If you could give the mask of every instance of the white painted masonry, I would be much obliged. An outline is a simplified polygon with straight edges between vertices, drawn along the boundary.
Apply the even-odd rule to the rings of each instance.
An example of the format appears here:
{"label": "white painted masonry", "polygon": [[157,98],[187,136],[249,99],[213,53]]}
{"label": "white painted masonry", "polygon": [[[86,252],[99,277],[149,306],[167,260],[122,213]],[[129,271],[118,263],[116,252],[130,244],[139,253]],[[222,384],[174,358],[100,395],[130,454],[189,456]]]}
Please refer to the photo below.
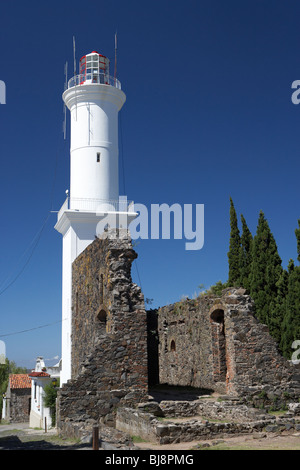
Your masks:
{"label": "white painted masonry", "polygon": [[[63,95],[63,99],[70,112],[71,119],[70,124],[71,129],[70,146],[70,195],[58,214],[58,218],[55,229],[63,235],[62,272],[62,363],[61,386],[71,378],[72,273],[72,263],[97,236],[97,223],[110,213],[119,213],[118,126],[118,113],[127,99],[119,82],[108,75],[108,59],[100,54],[94,52],[83,57],[80,62],[81,74],[71,79]],[[135,216],[133,205],[126,212],[131,218]]]}

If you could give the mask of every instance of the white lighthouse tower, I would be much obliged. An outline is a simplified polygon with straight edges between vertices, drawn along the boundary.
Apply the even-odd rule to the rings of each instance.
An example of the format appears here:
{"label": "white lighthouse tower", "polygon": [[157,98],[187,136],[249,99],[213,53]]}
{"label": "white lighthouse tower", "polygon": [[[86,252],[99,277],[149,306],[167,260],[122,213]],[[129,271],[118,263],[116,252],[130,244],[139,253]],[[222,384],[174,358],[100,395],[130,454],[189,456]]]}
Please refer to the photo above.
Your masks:
{"label": "white lighthouse tower", "polygon": [[119,81],[109,75],[109,59],[95,51],[80,58],[80,69],[78,75],[69,80],[67,89],[63,92],[63,100],[70,111],[71,127],[70,160],[70,192],[65,202],[59,212],[55,229],[63,235],[62,274],[62,362],[61,385],[71,378],[71,337],[72,315],[72,263],[79,255],[96,238],[98,222],[109,215],[115,216],[115,220],[126,217],[127,223],[136,216],[132,204],[127,203],[126,199],[120,202],[119,193],[118,148],[118,113],[125,102],[126,98]]}

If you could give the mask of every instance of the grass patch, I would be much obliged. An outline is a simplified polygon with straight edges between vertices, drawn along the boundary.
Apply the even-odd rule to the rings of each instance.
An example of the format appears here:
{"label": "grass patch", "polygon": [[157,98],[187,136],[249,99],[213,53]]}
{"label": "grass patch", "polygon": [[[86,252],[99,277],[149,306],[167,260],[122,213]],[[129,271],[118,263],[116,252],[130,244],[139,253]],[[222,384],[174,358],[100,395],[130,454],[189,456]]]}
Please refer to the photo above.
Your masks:
{"label": "grass patch", "polygon": [[286,414],[286,410],[275,410],[277,411],[268,410],[268,414],[275,416],[281,416]]}
{"label": "grass patch", "polygon": [[139,436],[134,435],[132,436],[131,437],[133,442],[136,443],[140,443],[147,442],[147,441]]}
{"label": "grass patch", "polygon": [[12,434],[15,435],[22,433],[23,434],[21,430],[12,428],[12,429],[4,431],[5,432],[1,432],[1,437],[4,437],[12,435]]}

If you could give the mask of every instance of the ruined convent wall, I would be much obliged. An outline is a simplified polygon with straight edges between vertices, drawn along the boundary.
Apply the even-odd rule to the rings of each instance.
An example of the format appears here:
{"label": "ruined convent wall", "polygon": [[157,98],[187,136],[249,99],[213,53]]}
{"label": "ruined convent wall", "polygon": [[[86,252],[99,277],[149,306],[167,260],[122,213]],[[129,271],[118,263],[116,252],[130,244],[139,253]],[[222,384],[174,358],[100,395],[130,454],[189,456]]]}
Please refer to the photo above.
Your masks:
{"label": "ruined convent wall", "polygon": [[255,317],[255,305],[244,289],[226,289],[221,297],[207,296],[201,296],[197,299],[184,301],[159,309],[158,314],[159,360],[159,382],[165,384],[199,387],[213,390],[231,395],[247,397],[251,399],[258,396],[262,396],[262,392],[271,399],[283,397],[300,398],[300,374],[299,367],[284,359],[278,351],[277,344],[269,334],[267,327],[259,322]]}
{"label": "ruined convent wall", "polygon": [[213,378],[213,365],[212,348],[211,325],[207,314],[213,302],[212,299],[203,297],[196,300],[186,300],[160,308],[157,313],[159,345],[159,383],[163,384],[198,387],[212,389],[214,385]]}
{"label": "ruined convent wall", "polygon": [[72,426],[81,422],[83,426],[93,423],[113,424],[117,407],[121,405],[132,406],[148,397],[147,347],[147,329],[144,299],[140,289],[131,279],[131,265],[136,256],[126,232],[121,234],[121,238],[110,239],[107,233],[106,239],[97,239],[74,261],[72,269],[73,275],[72,349],[72,378],[59,390],[57,427],[66,434],[71,435]]}

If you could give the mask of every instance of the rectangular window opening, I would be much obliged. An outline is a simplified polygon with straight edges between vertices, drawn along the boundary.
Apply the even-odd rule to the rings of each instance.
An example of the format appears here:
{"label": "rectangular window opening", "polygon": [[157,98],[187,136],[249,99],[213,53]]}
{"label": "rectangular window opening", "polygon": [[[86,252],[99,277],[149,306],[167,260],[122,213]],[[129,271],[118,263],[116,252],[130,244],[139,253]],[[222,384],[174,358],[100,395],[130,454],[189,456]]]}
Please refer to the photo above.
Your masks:
{"label": "rectangular window opening", "polygon": [[101,156],[100,152],[98,153],[97,154],[97,162],[100,162],[100,154]]}

